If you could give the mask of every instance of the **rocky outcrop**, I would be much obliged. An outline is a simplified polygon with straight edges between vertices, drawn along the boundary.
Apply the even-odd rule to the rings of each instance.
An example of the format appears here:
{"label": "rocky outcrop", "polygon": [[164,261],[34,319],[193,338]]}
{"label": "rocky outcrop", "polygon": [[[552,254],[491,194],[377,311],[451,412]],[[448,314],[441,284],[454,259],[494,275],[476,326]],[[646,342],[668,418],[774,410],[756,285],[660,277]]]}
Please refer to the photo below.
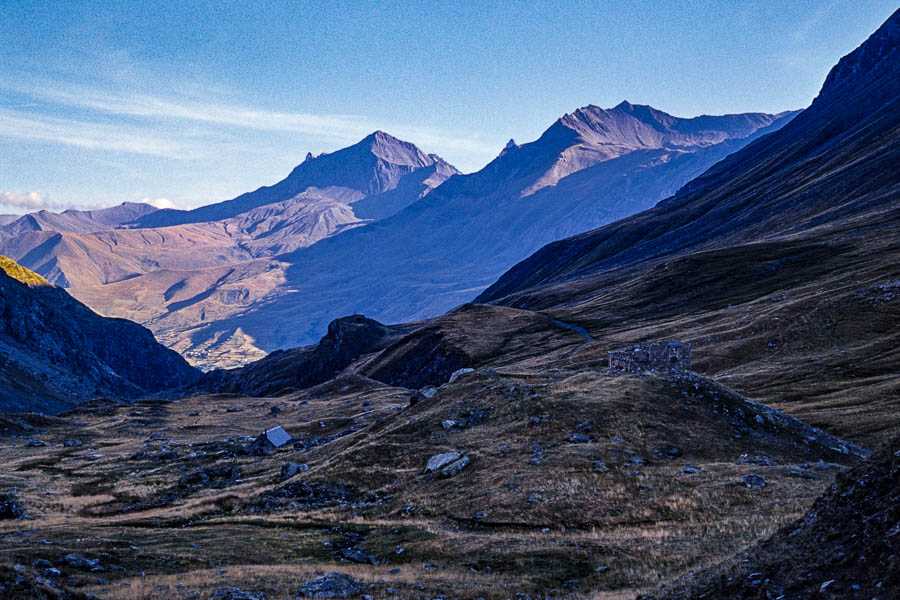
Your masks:
{"label": "rocky outcrop", "polygon": [[446,335],[438,324],[424,328],[406,337],[384,353],[368,372],[369,377],[393,386],[401,386],[413,389],[442,384],[448,381],[454,372],[471,364],[472,360],[462,347],[450,336]]}
{"label": "rocky outcrop", "polygon": [[204,376],[195,387],[204,391],[238,393],[253,396],[271,396],[293,389],[300,389],[315,386],[333,377],[362,356],[382,349],[401,336],[399,329],[389,327],[362,315],[354,315],[334,320],[330,323],[326,334],[317,345],[285,351],[276,351],[265,358],[238,369],[213,371]]}

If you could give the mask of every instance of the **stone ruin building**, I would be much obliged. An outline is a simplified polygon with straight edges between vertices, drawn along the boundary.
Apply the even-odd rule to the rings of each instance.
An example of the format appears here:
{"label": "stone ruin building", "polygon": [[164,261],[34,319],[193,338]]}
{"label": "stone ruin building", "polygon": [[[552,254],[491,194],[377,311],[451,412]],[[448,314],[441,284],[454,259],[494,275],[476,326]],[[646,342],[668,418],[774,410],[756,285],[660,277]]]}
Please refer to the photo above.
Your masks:
{"label": "stone ruin building", "polygon": [[640,373],[646,371],[679,374],[685,374],[691,371],[691,346],[690,342],[673,341],[661,341],[644,345],[637,345],[615,350],[609,352],[609,367],[610,371]]}

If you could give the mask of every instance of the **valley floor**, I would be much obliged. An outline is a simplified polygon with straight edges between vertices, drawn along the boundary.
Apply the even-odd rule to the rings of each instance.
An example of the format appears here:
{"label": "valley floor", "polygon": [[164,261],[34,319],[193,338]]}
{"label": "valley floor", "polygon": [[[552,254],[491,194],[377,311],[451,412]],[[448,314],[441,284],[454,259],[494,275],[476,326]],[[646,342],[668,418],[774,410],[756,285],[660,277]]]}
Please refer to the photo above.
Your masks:
{"label": "valley floor", "polygon": [[[276,398],[256,399],[233,395],[207,395],[175,401],[145,400],[132,405],[97,400],[56,418],[16,415],[0,421],[0,452],[5,466],[0,479],[6,502],[28,516],[0,519],[0,597],[63,597],[63,592],[101,598],[296,598],[311,593],[309,583],[337,571],[351,576],[350,597],[397,598],[630,598],[671,578],[728,557],[803,514],[843,467],[858,463],[857,448],[826,436],[819,438],[769,417],[769,412],[710,380],[695,376],[612,375],[596,369],[482,370],[464,376],[411,405],[411,392],[348,373],[322,386]],[[255,435],[281,424],[294,439],[280,450],[258,456],[246,453]],[[423,473],[430,457],[451,451],[466,459],[447,472]]]}

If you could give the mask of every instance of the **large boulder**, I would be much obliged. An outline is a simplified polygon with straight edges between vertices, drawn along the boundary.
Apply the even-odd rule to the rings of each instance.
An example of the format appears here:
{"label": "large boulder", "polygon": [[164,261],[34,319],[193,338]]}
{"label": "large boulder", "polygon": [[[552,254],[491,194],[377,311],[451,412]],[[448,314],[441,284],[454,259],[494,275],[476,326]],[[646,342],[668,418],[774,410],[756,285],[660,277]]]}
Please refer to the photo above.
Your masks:
{"label": "large boulder", "polygon": [[430,457],[424,470],[425,474],[431,473],[437,471],[459,459],[462,457],[462,453],[454,451],[437,454]]}
{"label": "large boulder", "polygon": [[314,579],[303,584],[301,591],[302,597],[311,598],[344,598],[358,594],[364,589],[364,584],[343,573],[337,572],[330,572]]}

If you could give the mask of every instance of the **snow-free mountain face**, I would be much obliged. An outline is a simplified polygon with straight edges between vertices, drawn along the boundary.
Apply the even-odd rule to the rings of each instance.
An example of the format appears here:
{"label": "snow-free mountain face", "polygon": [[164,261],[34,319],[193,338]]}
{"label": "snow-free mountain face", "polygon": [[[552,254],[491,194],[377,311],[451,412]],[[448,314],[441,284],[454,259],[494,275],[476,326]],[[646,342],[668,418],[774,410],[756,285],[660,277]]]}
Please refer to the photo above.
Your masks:
{"label": "snow-free mountain face", "polygon": [[425,154],[414,145],[377,131],[353,146],[327,155],[309,156],[283,181],[231,200],[190,211],[158,210],[147,205],[125,205],[102,211],[67,211],[59,215],[44,211],[22,217],[0,229],[0,251],[47,277],[54,284],[73,288],[108,284],[161,270],[188,270],[231,265],[293,251],[350,228],[356,227],[394,214],[425,195],[458,171],[439,157]]}
{"label": "snow-free mountain face", "polygon": [[[187,272],[163,270],[100,287],[75,286],[72,291],[79,298],[102,311],[146,323],[167,343],[201,365],[234,365],[278,348],[299,346],[320,338],[331,319],[358,312],[387,323],[437,315],[472,298],[511,265],[548,242],[648,208],[748,141],[784,124],[792,115],[744,115],[682,119],[648,108],[623,104],[608,111],[590,106],[557,120],[537,141],[521,145],[509,144],[497,158],[476,174],[454,176],[393,216],[346,231],[271,260]],[[375,134],[356,146],[329,156],[343,166],[341,180],[316,180],[351,194],[359,172],[370,173],[389,156],[399,163],[425,164],[432,159],[407,145],[391,143],[389,155],[381,141],[393,139]],[[441,163],[434,163],[397,179],[410,165],[392,167],[370,190],[394,188],[348,205],[355,211],[359,204],[382,199]],[[323,155],[304,162],[285,182],[236,199],[248,206],[282,186],[284,195],[296,192],[292,180],[312,181]],[[363,170],[346,166],[350,158],[367,166]],[[168,213],[160,211],[146,218],[155,220]],[[256,227],[266,227],[267,219],[260,219]]]}
{"label": "snow-free mountain face", "polygon": [[[598,163],[640,150],[694,151],[737,138],[745,138],[762,128],[767,127],[784,115],[770,115],[758,113],[718,116],[702,116],[689,119],[681,119],[645,105],[634,105],[625,101],[610,110],[591,105],[565,115],[550,127],[533,145],[533,150],[555,156],[552,166],[524,191],[528,194],[555,183],[568,175]],[[515,157],[516,152],[508,148],[507,156]]]}
{"label": "snow-free mountain face", "polygon": [[[400,188],[414,187],[413,194],[408,194],[397,210],[410,203],[458,171],[436,155],[426,155],[413,144],[400,140],[378,130],[353,146],[328,154],[314,155],[308,154],[305,160],[292,171],[289,176],[274,186],[264,187],[231,200],[186,211],[168,209],[135,220],[133,226],[145,228],[216,221],[232,218],[261,206],[288,201],[311,189],[329,192],[330,198],[352,206],[356,202]],[[409,176],[416,182],[413,186],[406,180]]]}
{"label": "snow-free mountain face", "polygon": [[900,18],[896,14],[854,52],[846,56],[832,69],[814,103],[781,130],[728,157],[672,197],[651,210],[585,234],[551,244],[513,268],[479,297],[482,301],[496,301],[505,296],[527,294],[529,288],[541,288],[579,276],[594,275],[668,255],[794,235],[828,226],[853,214],[900,209],[900,176],[896,167],[900,132]]}

